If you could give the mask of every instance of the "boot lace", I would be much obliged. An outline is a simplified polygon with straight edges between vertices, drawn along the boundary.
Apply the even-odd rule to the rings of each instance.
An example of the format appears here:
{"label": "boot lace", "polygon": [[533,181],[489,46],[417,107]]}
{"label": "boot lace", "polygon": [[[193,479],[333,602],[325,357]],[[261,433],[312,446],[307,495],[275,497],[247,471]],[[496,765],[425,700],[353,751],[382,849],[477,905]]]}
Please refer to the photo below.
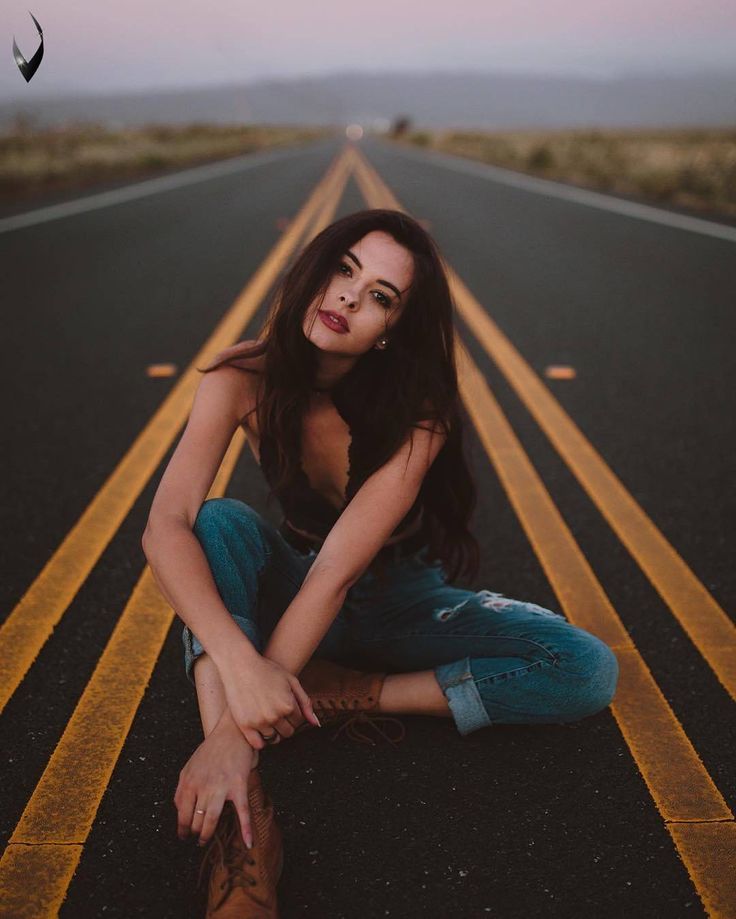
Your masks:
{"label": "boot lace", "polygon": [[[403,722],[394,717],[360,710],[351,715],[350,709],[357,709],[360,703],[356,698],[351,705],[342,700],[339,706],[331,700],[327,700],[330,706],[320,705],[317,712],[319,718],[327,723],[334,721],[341,720],[342,724],[330,739],[334,741],[341,732],[345,731],[346,736],[354,741],[376,746],[376,742],[360,730],[361,725],[374,730],[378,736],[390,743],[395,747],[404,739],[406,732]],[[380,726],[379,722],[398,725],[398,736],[393,738]]]}
{"label": "boot lace", "polygon": [[236,812],[227,807],[215,830],[200,867],[197,888],[201,886],[204,876],[206,865],[213,869],[219,862],[226,868],[226,876],[219,888],[223,892],[216,904],[212,904],[212,911],[217,910],[227,898],[234,887],[239,886],[244,888],[258,884],[256,878],[245,870],[245,864],[252,865],[257,864],[244,843],[240,846],[235,844],[236,836],[241,832]]}

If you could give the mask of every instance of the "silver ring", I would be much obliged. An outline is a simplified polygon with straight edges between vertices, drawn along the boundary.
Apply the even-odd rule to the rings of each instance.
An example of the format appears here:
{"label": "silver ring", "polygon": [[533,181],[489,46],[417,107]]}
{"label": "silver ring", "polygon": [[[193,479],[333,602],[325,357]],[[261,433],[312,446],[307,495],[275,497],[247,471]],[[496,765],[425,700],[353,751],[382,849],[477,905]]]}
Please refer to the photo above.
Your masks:
{"label": "silver ring", "polygon": [[269,744],[274,742],[275,738],[278,736],[278,732],[274,731],[271,735],[266,736],[261,733],[261,736],[265,742],[265,743]]}
{"label": "silver ring", "polygon": [[199,814],[204,814],[205,812],[205,811],[201,809],[197,809],[195,812]]}

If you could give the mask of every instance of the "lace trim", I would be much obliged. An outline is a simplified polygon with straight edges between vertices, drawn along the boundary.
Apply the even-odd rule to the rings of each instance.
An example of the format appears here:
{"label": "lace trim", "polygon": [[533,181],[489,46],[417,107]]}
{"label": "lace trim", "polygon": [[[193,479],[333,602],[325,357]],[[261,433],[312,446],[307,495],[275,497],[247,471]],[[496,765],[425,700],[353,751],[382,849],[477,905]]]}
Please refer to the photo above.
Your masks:
{"label": "lace trim", "polygon": [[[297,492],[301,490],[314,497],[316,519],[310,519],[308,511],[306,523],[303,516],[298,511],[292,514],[295,526],[312,533],[318,533],[325,529],[325,537],[355,495],[360,476],[354,474],[358,466],[358,445],[352,425],[336,403],[338,412],[348,426],[350,437],[347,451],[348,469],[342,508],[337,508],[321,493],[312,486],[305,470],[300,456],[297,465],[297,476],[301,487],[297,486]],[[423,503],[422,498],[419,494],[415,502],[390,536],[397,536],[412,525],[417,515],[421,512]],[[269,463],[272,458],[270,451],[272,445],[264,438],[261,444],[261,466],[267,478]],[[294,499],[297,505],[301,504],[298,494],[284,495],[287,505]],[[289,506],[284,506],[285,515],[289,518]],[[301,526],[299,520],[306,524]]]}

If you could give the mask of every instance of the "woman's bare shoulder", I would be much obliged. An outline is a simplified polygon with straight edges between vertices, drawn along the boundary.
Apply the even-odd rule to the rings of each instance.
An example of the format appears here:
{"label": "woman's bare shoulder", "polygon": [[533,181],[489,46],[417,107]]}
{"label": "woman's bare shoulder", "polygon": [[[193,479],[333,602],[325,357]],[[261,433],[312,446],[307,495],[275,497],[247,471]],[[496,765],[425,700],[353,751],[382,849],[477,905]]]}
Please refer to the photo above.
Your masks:
{"label": "woman's bare shoulder", "polygon": [[215,361],[225,361],[220,365],[241,371],[246,371],[251,375],[263,374],[266,356],[264,352],[251,356],[237,353],[242,349],[251,348],[259,344],[257,339],[239,341],[237,345],[224,349],[217,354]]}
{"label": "woman's bare shoulder", "polygon": [[[232,394],[238,417],[249,429],[251,420],[254,416],[253,409],[255,408],[259,382],[264,369],[265,355],[259,355],[252,357],[238,357],[234,361],[225,363],[208,373],[219,375]],[[255,345],[257,340],[247,340],[241,344]]]}

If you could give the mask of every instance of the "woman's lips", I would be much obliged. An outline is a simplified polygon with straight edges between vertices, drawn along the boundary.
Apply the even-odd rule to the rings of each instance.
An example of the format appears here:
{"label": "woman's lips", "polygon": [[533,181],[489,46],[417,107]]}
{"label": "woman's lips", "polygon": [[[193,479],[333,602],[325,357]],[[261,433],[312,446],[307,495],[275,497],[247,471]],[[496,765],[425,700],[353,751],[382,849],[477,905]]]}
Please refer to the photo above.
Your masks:
{"label": "woman's lips", "polygon": [[348,330],[343,327],[340,323],[333,319],[324,311],[320,310],[319,315],[324,324],[330,329],[339,333],[345,334]]}

